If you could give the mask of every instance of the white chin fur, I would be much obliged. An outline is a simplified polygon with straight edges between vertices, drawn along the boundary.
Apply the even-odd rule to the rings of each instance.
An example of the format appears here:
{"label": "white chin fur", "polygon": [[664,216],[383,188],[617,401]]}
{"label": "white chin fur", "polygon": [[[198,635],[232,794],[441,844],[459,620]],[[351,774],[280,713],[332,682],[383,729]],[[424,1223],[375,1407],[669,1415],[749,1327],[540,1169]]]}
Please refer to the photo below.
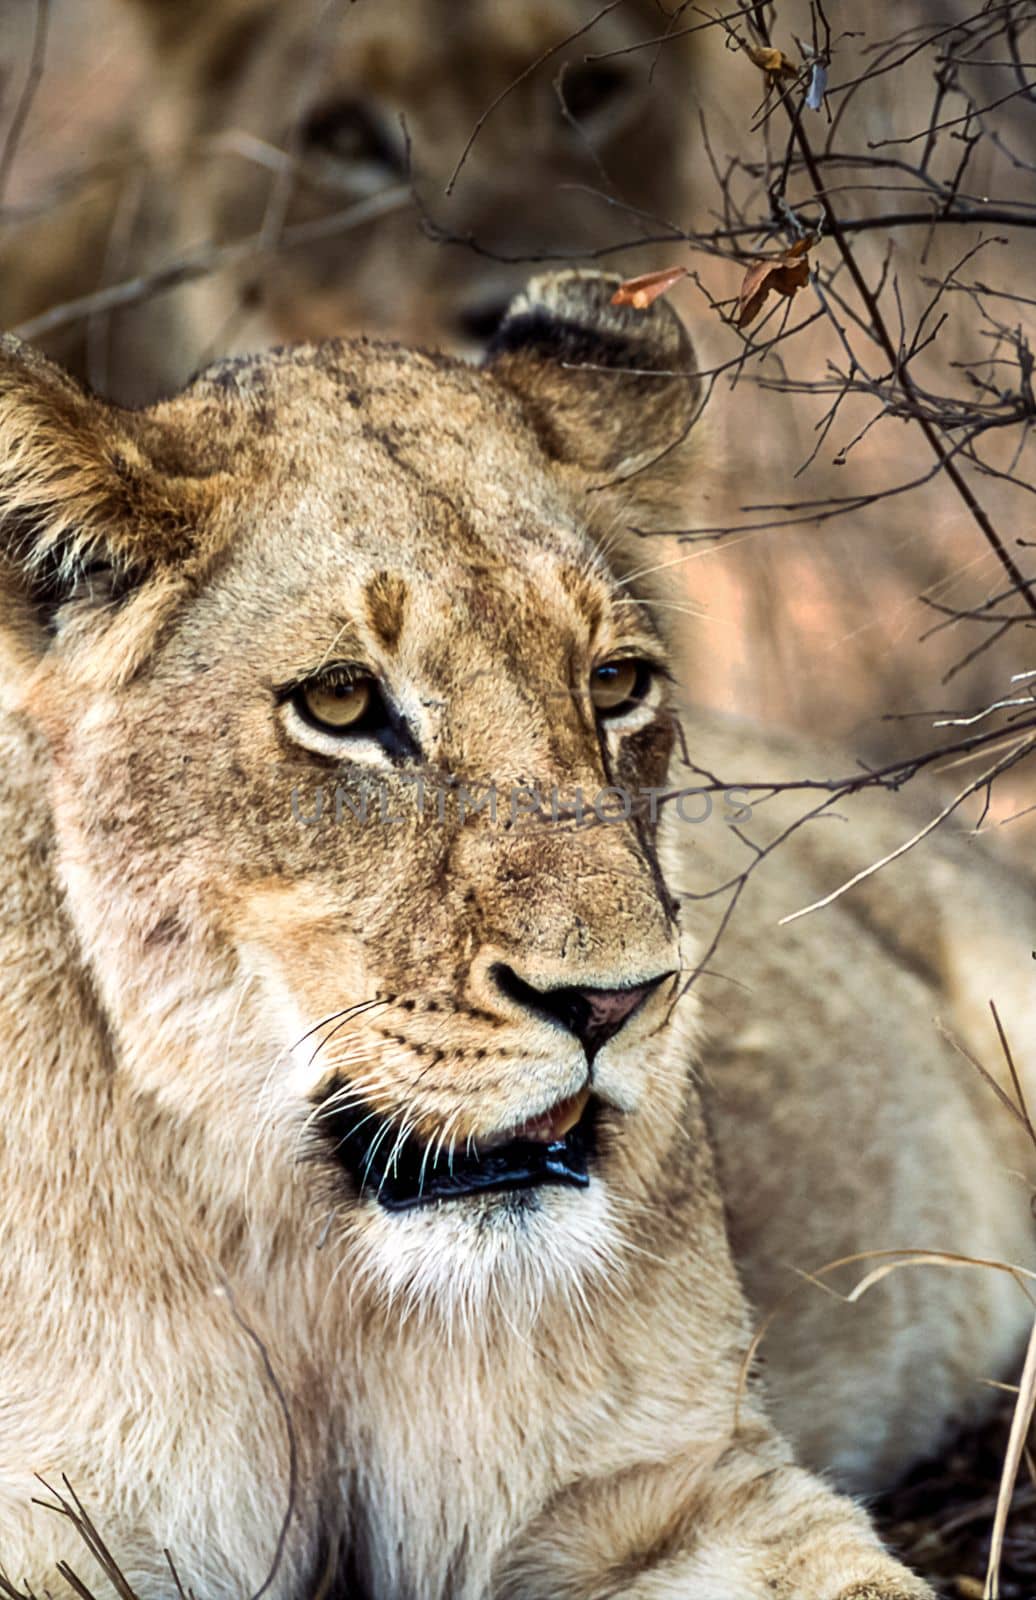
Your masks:
{"label": "white chin fur", "polygon": [[540,1311],[559,1296],[579,1305],[590,1283],[603,1286],[620,1276],[627,1246],[614,1204],[602,1179],[593,1176],[587,1189],[548,1185],[537,1190],[450,1201],[401,1213],[386,1212],[372,1203],[352,1218],[337,1245],[346,1255],[343,1271],[361,1293],[372,1294],[401,1321],[433,1318],[457,1336],[477,1331],[497,1311],[509,1321],[532,1325]]}

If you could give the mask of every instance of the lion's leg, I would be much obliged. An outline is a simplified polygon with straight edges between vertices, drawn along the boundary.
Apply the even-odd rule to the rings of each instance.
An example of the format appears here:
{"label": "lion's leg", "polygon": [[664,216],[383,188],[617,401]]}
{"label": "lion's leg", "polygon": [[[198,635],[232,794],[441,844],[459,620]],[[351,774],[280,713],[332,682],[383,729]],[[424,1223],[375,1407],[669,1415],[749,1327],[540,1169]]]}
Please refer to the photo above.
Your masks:
{"label": "lion's leg", "polygon": [[493,1591],[496,1600],[538,1600],[547,1592],[556,1600],[798,1600],[933,1600],[932,1591],[884,1550],[862,1509],[788,1461],[782,1445],[767,1433],[756,1450],[734,1444],[705,1468],[699,1457],[633,1468],[608,1479],[586,1480],[561,1495],[529,1526],[511,1549]]}

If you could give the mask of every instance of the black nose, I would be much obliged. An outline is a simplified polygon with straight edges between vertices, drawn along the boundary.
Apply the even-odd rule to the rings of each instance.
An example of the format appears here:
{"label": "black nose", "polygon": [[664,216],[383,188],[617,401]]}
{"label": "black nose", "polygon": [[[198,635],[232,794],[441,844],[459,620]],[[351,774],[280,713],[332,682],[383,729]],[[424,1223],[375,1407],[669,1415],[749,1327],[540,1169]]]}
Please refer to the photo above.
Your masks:
{"label": "black nose", "polygon": [[481,344],[487,344],[497,330],[504,317],[510,303],[508,299],[501,298],[497,300],[476,302],[460,310],[456,320],[458,330],[463,337]]}
{"label": "black nose", "polygon": [[526,1009],[560,1024],[580,1041],[591,1063],[599,1050],[618,1032],[649,996],[672,973],[663,973],[639,985],[616,989],[583,987],[538,988],[528,983],[509,967],[500,964],[493,968],[493,975],[500,989],[512,1000]]}

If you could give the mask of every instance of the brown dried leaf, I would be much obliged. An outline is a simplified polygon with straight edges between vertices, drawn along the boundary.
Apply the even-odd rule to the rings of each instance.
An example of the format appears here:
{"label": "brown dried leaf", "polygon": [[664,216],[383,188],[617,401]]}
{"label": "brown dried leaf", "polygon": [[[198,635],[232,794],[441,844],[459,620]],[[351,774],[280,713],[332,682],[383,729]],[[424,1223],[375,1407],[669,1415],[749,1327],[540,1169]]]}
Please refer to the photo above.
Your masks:
{"label": "brown dried leaf", "polygon": [[758,47],[746,46],[747,52],[753,63],[764,72],[776,78],[795,78],[799,70],[781,50],[771,47]]}
{"label": "brown dried leaf", "polygon": [[639,310],[645,310],[656,300],[668,292],[689,270],[685,267],[673,267],[644,274],[624,281],[611,297],[611,305],[629,305]]}
{"label": "brown dried leaf", "polygon": [[776,264],[767,260],[755,264],[747,269],[739,292],[736,321],[739,328],[747,327],[757,317],[770,293],[770,278]]}
{"label": "brown dried leaf", "polygon": [[807,253],[814,240],[807,236],[797,242],[781,256],[756,262],[747,269],[739,292],[736,319],[737,326],[743,329],[757,318],[772,291],[790,298],[809,281],[811,267]]}

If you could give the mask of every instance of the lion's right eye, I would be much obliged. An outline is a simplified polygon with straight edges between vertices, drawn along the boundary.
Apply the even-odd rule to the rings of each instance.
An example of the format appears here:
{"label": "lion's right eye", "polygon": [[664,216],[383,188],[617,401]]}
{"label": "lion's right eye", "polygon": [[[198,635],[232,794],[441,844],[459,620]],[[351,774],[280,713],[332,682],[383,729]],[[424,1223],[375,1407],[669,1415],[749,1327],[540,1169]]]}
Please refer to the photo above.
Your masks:
{"label": "lion's right eye", "polygon": [[322,731],[336,735],[353,734],[375,734],[387,721],[386,709],[376,680],[369,675],[338,670],[308,681],[299,686],[292,697],[295,709],[306,723]]}
{"label": "lion's right eye", "polygon": [[620,657],[594,668],[590,680],[590,699],[599,720],[618,720],[631,714],[645,703],[656,673],[648,661],[632,657]]}
{"label": "lion's right eye", "polygon": [[383,756],[397,762],[420,759],[420,750],[415,736],[379,678],[359,663],[330,663],[310,676],[275,689],[282,726],[293,742],[314,754],[339,762],[380,760]]}
{"label": "lion's right eye", "polygon": [[343,167],[372,167],[395,173],[401,166],[399,153],[376,111],[360,100],[342,99],[325,105],[312,111],[303,126],[303,145],[310,152],[331,160]]}

